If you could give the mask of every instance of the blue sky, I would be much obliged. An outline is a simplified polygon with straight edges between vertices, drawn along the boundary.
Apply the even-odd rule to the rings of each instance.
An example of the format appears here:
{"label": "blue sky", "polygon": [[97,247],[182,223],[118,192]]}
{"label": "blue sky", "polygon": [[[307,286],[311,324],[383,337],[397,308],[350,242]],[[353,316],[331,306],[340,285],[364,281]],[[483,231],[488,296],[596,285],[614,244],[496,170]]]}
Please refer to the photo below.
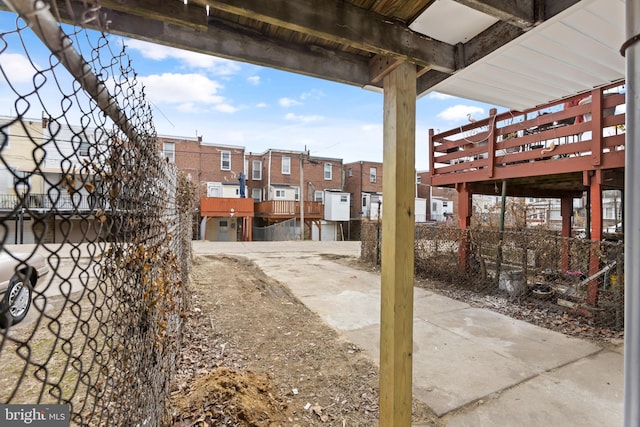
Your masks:
{"label": "blue sky", "polygon": [[[269,148],[300,150],[309,149],[312,155],[342,158],[347,162],[361,160],[382,161],[382,125],[383,95],[369,90],[300,75],[151,44],[142,41],[125,39],[124,41],[148,96],[153,105],[156,128],[159,134],[182,136],[202,135],[205,142],[245,146],[248,151],[261,152]],[[417,100],[416,153],[416,167],[420,170],[428,169],[427,149],[429,128],[446,130],[467,123],[467,113],[478,118],[487,116],[490,106],[473,101],[432,93]]]}
{"label": "blue sky", "polygon": [[[359,160],[382,161],[382,124],[383,94],[360,88],[295,74],[133,40],[112,36],[110,41],[115,44],[124,43],[149,100],[152,104],[156,130],[161,135],[193,137],[200,134],[207,143],[243,146],[250,152],[262,152],[269,148],[299,150],[309,149],[312,155],[341,158],[345,163]],[[444,130],[467,123],[467,113],[478,119],[487,116],[491,106],[473,101],[432,93],[417,100],[416,157],[416,169],[423,170],[428,169],[428,132],[430,128]],[[24,50],[14,49],[15,43],[0,55],[0,65],[5,70],[14,70],[16,76],[24,76],[22,64],[26,61]],[[49,61],[40,40],[27,38],[29,53],[42,52],[42,64]],[[0,28],[4,30],[16,28],[12,13],[0,13]],[[0,82],[0,105],[5,105],[7,93],[4,85]],[[0,115],[11,115],[10,106],[7,111],[0,111]]]}

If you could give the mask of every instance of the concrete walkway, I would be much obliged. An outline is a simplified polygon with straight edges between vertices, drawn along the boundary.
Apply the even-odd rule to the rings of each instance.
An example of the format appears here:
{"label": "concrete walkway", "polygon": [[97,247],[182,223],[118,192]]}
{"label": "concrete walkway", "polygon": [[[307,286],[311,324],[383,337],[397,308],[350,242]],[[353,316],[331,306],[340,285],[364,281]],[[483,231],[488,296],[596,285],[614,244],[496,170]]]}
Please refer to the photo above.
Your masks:
{"label": "concrete walkway", "polygon": [[[605,349],[590,342],[570,337],[487,310],[476,308],[422,289],[414,289],[414,344],[413,395],[427,404],[450,426],[515,426],[519,427],[620,426],[623,422],[623,344]],[[358,345],[377,363],[379,359],[380,275],[348,267],[324,258],[321,254],[360,256],[360,242],[271,242],[231,243],[197,241],[193,245],[195,255],[238,255],[252,260],[269,276],[288,286],[297,298],[353,343]]]}

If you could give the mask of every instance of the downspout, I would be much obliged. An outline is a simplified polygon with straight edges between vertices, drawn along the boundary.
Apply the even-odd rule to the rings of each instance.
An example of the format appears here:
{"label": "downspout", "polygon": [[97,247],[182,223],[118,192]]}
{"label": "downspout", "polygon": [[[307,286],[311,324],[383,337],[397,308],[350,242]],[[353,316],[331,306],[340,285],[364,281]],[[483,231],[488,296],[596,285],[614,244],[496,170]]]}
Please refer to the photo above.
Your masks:
{"label": "downspout", "polygon": [[362,204],[362,200],[364,195],[363,186],[363,161],[360,161],[360,191],[359,204],[360,210],[359,208],[360,215],[360,219],[362,219],[364,212]]}
{"label": "downspout", "polygon": [[640,266],[637,261],[640,257],[640,200],[640,195],[636,189],[640,178],[640,150],[637,143],[640,139],[640,127],[638,121],[640,110],[640,47],[637,38],[640,33],[640,2],[633,0],[626,0],[626,41],[622,46],[621,53],[626,54],[626,73],[627,93],[626,98],[627,110],[626,115],[627,125],[625,141],[625,188],[633,189],[626,196],[624,214],[624,264],[625,294],[624,395],[624,426],[630,427],[640,425],[640,365],[638,361],[640,357],[640,287],[637,286],[640,281]]}
{"label": "downspout", "polygon": [[271,169],[272,155],[272,151],[273,150],[269,149],[268,172],[267,193],[267,200],[271,200]]}

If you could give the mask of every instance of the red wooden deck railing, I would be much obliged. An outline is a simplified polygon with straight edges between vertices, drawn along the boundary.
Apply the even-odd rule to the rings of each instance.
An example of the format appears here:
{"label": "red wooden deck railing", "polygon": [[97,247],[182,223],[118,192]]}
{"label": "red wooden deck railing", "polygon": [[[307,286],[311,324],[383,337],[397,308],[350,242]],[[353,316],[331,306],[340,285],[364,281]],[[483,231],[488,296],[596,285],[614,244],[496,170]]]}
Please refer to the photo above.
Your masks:
{"label": "red wooden deck railing", "polygon": [[618,82],[564,100],[521,112],[511,111],[497,115],[494,109],[489,117],[437,134],[430,131],[429,137],[430,151],[430,177],[432,186],[450,186],[457,183],[504,179],[583,171],[624,167],[625,125],[623,82]]}

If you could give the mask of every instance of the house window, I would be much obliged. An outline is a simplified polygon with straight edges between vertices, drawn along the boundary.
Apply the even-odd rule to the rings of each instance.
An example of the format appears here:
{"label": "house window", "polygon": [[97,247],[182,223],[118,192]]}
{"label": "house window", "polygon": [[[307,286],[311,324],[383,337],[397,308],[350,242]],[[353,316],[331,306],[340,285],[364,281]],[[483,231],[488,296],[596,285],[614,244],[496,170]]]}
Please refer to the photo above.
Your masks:
{"label": "house window", "polygon": [[300,199],[300,187],[295,187],[295,193],[294,197],[296,201],[299,201]]}
{"label": "house window", "polygon": [[89,141],[83,141],[80,143],[79,150],[79,155],[82,156],[89,156],[90,146],[90,145]]}
{"label": "house window", "polygon": [[353,176],[353,170],[354,169],[350,168],[348,170],[348,176],[351,177]]}
{"label": "house window", "polygon": [[248,159],[245,158],[244,161],[244,168],[243,173],[244,171],[244,176],[247,177],[248,175],[249,162]]}
{"label": "house window", "polygon": [[332,178],[332,164],[330,163],[325,163],[324,166],[324,179],[327,180],[331,180]]}
{"label": "house window", "polygon": [[170,142],[167,142],[163,143],[163,154],[166,159],[171,163],[175,163],[175,143]]}
{"label": "house window", "polygon": [[252,163],[252,180],[261,180],[262,178],[261,176],[262,164],[260,160],[253,160]]}
{"label": "house window", "polygon": [[416,181],[419,185],[421,182],[421,176],[419,175],[417,175]]}
{"label": "house window", "polygon": [[447,201],[443,201],[442,205],[444,206],[442,207],[447,207],[448,206],[448,202]]}
{"label": "house window", "polygon": [[367,199],[368,198],[364,197],[362,199],[362,207],[366,207],[367,205]]}
{"label": "house window", "polygon": [[227,170],[227,171],[231,170],[231,152],[229,151],[222,151],[221,154],[221,170]]}
{"label": "house window", "polygon": [[256,202],[261,202],[262,200],[262,196],[261,189],[259,188],[254,188],[251,193],[252,195],[253,200]]}
{"label": "house window", "polygon": [[291,158],[289,157],[282,157],[282,169],[281,167],[282,174],[287,174],[287,175],[291,173]]}
{"label": "house window", "polygon": [[225,228],[228,227],[228,221],[226,220],[221,220],[219,223],[219,224],[221,228]]}
{"label": "house window", "polygon": [[372,183],[376,183],[377,181],[377,170],[375,167],[371,167],[370,170],[370,182]]}
{"label": "house window", "polygon": [[207,185],[207,197],[222,197],[222,184],[219,182],[208,182]]}
{"label": "house window", "polygon": [[281,189],[276,189],[275,192],[275,199],[285,199],[285,190]]}
{"label": "house window", "polygon": [[340,198],[340,202],[345,203],[349,202],[348,201],[348,199],[347,195],[341,195]]}
{"label": "house window", "polygon": [[323,191],[315,191],[314,194],[314,200],[318,202],[323,202],[324,198],[323,199],[324,194]]}

